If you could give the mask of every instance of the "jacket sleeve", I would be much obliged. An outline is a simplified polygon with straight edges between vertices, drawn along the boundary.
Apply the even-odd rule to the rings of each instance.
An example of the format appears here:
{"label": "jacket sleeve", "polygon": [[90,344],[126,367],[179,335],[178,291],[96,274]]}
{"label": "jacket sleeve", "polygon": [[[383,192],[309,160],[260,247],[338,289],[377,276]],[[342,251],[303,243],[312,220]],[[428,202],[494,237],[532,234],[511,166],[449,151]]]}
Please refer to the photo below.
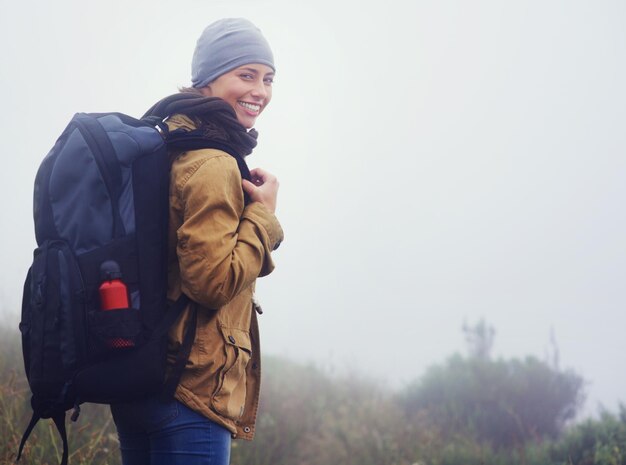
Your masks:
{"label": "jacket sleeve", "polygon": [[231,300],[241,291],[251,285],[257,277],[269,274],[275,268],[270,254],[283,239],[283,231],[276,217],[260,203],[254,202],[244,207],[241,176],[235,160],[228,155],[205,158],[186,176],[178,193],[183,211],[183,222],[177,232],[177,252],[180,269],[182,290],[195,301],[209,308],[220,308]]}

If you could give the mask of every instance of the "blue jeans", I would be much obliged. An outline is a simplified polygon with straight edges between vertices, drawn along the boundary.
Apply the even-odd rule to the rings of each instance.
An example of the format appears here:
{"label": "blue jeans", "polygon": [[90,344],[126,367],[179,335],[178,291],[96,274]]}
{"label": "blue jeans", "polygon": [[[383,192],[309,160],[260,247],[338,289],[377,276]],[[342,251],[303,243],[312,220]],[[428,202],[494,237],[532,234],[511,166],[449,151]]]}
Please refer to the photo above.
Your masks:
{"label": "blue jeans", "polygon": [[111,409],[118,433],[123,465],[228,465],[230,460],[231,435],[229,431],[175,400],[164,402],[157,398],[151,398],[137,402],[112,405]]}

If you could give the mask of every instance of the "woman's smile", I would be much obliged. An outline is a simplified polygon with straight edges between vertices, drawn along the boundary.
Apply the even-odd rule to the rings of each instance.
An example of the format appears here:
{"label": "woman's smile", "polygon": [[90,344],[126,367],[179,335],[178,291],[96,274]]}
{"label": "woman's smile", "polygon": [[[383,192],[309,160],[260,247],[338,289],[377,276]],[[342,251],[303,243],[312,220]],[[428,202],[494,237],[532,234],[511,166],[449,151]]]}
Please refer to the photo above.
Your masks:
{"label": "woman's smile", "polygon": [[239,101],[238,100],[238,104],[248,111],[251,115],[255,116],[259,114],[262,105]]}

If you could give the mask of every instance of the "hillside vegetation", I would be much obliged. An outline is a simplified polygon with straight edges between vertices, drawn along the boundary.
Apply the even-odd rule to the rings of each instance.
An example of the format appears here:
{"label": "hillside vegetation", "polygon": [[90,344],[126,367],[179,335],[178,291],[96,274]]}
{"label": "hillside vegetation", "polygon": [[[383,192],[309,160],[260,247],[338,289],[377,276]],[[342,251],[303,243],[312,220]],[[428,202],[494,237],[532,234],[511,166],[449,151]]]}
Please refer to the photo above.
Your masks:
{"label": "hillside vegetation", "polygon": [[[419,379],[399,392],[391,392],[378,386],[374,381],[356,376],[332,377],[314,366],[294,363],[281,358],[265,357],[263,367],[264,376],[257,436],[254,442],[234,441],[231,465],[622,465],[626,465],[626,408],[616,413],[603,412],[598,419],[571,424],[583,400],[583,380],[579,375],[535,358],[503,360],[491,360],[490,353],[493,331],[482,323],[466,330],[470,350],[467,356],[456,354],[443,363],[432,367]],[[24,376],[17,330],[5,330],[0,335],[0,374],[0,464],[12,464],[24,429],[30,417],[29,392]],[[116,434],[107,406],[85,405],[77,423],[68,422],[71,465],[119,465]],[[36,427],[27,446],[21,464],[58,464],[62,443],[51,421],[43,421]]]}

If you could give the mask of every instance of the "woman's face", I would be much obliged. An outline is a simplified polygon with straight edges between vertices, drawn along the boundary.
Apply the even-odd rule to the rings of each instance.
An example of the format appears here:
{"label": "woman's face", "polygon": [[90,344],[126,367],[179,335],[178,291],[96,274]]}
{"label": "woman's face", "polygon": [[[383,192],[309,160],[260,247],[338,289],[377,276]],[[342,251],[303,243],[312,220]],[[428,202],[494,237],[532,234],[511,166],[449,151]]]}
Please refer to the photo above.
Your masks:
{"label": "woman's face", "polygon": [[210,97],[219,97],[229,103],[234,109],[238,120],[244,127],[248,129],[253,127],[258,116],[270,102],[272,95],[272,85],[275,72],[268,66],[260,64],[246,64],[222,75],[207,86],[200,89],[203,95]]}

